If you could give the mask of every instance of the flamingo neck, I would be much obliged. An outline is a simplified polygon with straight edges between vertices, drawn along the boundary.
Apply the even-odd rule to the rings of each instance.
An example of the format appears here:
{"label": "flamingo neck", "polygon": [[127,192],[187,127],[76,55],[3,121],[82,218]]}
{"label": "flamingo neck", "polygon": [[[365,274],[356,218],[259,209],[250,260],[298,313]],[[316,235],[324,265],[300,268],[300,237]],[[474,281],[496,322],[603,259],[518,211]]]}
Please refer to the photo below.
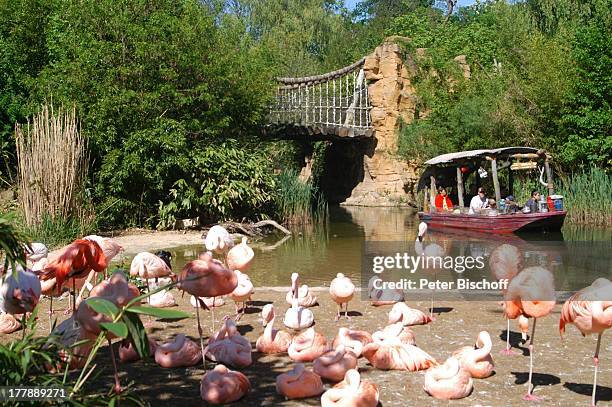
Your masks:
{"label": "flamingo neck", "polygon": [[483,333],[479,334],[475,347],[476,346],[475,354],[477,360],[481,360],[486,358],[489,356],[492,349],[492,342],[490,336],[486,334]]}

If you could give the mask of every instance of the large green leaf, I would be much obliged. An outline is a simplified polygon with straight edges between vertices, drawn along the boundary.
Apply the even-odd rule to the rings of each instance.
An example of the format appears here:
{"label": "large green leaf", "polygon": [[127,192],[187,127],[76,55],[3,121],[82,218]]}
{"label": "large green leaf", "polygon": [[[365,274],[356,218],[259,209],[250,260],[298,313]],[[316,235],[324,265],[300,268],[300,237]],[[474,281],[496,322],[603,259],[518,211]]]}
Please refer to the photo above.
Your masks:
{"label": "large green leaf", "polygon": [[164,319],[169,319],[178,320],[190,317],[190,314],[182,311],[149,307],[141,306],[133,306],[126,309],[127,312],[149,315],[157,318]]}
{"label": "large green leaf", "polygon": [[148,338],[144,327],[138,315],[134,313],[126,313],[122,316],[122,320],[128,328],[129,334],[129,339],[138,354],[143,361],[149,358],[150,352]]}
{"label": "large green leaf", "polygon": [[128,336],[128,328],[124,322],[103,322],[105,323],[100,323],[100,327],[104,330],[112,333],[116,336],[120,338],[124,338]]}
{"label": "large green leaf", "polygon": [[103,314],[111,318],[118,314],[119,310],[116,305],[108,300],[98,297],[94,297],[86,300],[87,305],[95,311],[99,313]]}

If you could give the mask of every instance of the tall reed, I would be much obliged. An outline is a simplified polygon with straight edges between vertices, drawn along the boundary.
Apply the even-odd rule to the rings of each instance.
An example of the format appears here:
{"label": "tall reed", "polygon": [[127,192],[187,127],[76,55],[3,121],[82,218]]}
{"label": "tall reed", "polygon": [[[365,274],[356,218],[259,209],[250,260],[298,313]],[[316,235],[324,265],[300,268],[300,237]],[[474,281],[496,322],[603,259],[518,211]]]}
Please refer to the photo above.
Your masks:
{"label": "tall reed", "polygon": [[66,233],[65,240],[76,236],[75,223],[84,227],[91,219],[91,213],[85,205],[84,188],[88,165],[87,142],[80,132],[75,109],[54,111],[54,107],[45,104],[38,113],[24,126],[16,123],[15,130],[19,183],[19,200],[25,224],[35,239],[43,231],[44,238],[60,233]]}
{"label": "tall reed", "polygon": [[310,182],[304,182],[300,180],[296,171],[290,170],[285,170],[278,176],[278,188],[275,200],[278,214],[284,222],[291,224],[306,224],[318,221],[324,219],[327,212],[327,205],[317,188]]}

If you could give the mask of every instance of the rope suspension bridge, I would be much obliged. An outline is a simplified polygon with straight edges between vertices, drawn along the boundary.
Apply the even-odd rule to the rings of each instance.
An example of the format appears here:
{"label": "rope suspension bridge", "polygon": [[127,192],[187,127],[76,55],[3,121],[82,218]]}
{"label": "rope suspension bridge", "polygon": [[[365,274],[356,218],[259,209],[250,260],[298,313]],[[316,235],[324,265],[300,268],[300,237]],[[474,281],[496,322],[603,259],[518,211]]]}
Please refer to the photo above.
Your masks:
{"label": "rope suspension bridge", "polygon": [[322,139],[371,137],[374,133],[370,115],[371,106],[368,93],[368,89],[363,69],[365,57],[353,64],[335,71],[320,75],[297,78],[277,78],[276,98],[271,104],[269,114],[269,123],[266,127],[266,132],[270,134],[280,134]]}

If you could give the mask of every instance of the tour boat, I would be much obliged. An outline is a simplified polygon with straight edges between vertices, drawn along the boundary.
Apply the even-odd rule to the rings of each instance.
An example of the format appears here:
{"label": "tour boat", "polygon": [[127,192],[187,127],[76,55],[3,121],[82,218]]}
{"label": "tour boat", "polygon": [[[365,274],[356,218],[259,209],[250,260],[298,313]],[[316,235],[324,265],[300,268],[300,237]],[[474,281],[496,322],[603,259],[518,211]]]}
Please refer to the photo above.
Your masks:
{"label": "tour boat", "polygon": [[[559,231],[563,225],[567,212],[562,209],[562,198],[554,195],[552,174],[549,164],[550,155],[544,151],[528,147],[509,147],[496,149],[467,151],[440,155],[426,162],[427,167],[419,182],[419,190],[426,189],[424,207],[428,206],[427,198],[429,194],[429,209],[418,213],[420,220],[427,223],[430,228],[435,230],[448,229],[466,230],[490,234],[507,234],[528,231]],[[540,169],[540,183],[547,187],[549,195],[559,201],[552,205],[547,203],[541,212],[527,213],[520,211],[513,213],[503,213],[503,211],[484,211],[487,213],[469,214],[464,204],[464,198],[471,198],[464,195],[464,180],[474,173],[476,190],[483,178],[489,176],[485,166],[491,172],[496,202],[501,202],[501,192],[498,171],[508,168],[508,195],[512,195],[513,171]],[[453,211],[437,211],[434,202],[437,186],[456,188],[458,207]],[[541,179],[546,171],[547,183]]]}

